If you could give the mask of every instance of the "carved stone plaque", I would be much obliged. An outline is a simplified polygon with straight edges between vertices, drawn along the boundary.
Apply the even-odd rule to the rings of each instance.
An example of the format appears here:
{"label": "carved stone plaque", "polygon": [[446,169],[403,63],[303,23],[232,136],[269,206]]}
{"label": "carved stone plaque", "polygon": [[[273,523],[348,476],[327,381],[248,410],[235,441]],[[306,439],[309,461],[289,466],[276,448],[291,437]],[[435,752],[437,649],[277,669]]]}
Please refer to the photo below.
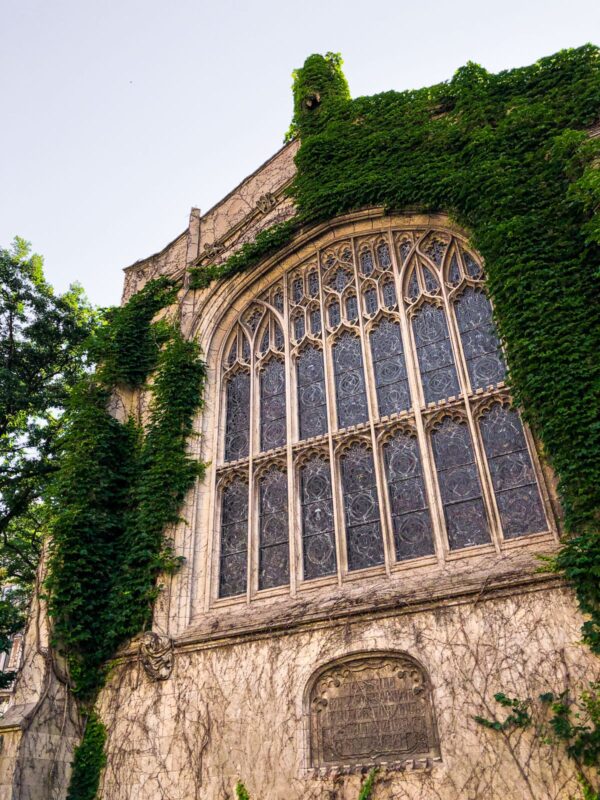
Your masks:
{"label": "carved stone plaque", "polygon": [[440,756],[428,678],[422,667],[409,656],[388,654],[353,657],[335,663],[321,672],[314,684],[310,697],[311,766],[324,767],[339,765],[364,765]]}

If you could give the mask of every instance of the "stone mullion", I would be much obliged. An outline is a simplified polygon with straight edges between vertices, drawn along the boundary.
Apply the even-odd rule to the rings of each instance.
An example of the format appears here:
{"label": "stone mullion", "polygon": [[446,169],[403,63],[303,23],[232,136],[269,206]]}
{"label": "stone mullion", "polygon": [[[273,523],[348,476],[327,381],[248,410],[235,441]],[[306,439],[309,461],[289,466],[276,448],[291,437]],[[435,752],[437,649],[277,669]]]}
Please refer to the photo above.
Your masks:
{"label": "stone mullion", "polygon": [[[297,394],[297,388],[294,376],[295,371],[291,351],[289,301],[289,279],[285,273],[283,283],[284,350],[286,405],[286,457],[288,500],[287,504],[288,512],[289,581],[289,590],[292,597],[296,597],[298,580],[297,575],[298,560],[300,552],[298,539],[300,525],[297,514],[296,489],[296,473],[294,464],[293,443],[295,428],[294,420],[298,421]],[[306,334],[306,310],[305,312],[305,336]]]}
{"label": "stone mullion", "polygon": [[[375,473],[381,531],[383,542],[385,567],[387,575],[391,576],[391,567],[395,559],[393,536],[386,513],[385,476],[378,455],[378,444],[375,426],[375,420],[378,416],[377,400],[375,387],[374,372],[363,319],[363,309],[359,271],[359,266],[357,237],[352,237],[352,248],[354,267],[354,275],[358,309],[358,320],[363,366],[363,376],[365,380],[365,392],[367,401],[371,439],[372,455]],[[374,265],[377,264],[375,246],[373,252]]]}
{"label": "stone mullion", "polygon": [[[455,363],[465,411],[473,445],[473,451],[481,485],[483,502],[490,525],[490,534],[491,540],[497,552],[501,550],[502,533],[501,522],[491,481],[488,471],[485,455],[479,433],[479,427],[475,420],[471,403],[473,397],[460,335],[454,312],[454,303],[450,301],[448,288],[444,279],[444,270],[440,269],[439,273],[441,277],[440,284],[444,307],[447,319],[449,334],[455,357]],[[457,253],[461,251],[456,247]]]}
{"label": "stone mullion", "polygon": [[[333,335],[328,333],[327,327],[328,323],[326,301],[326,297],[323,287],[321,257],[322,250],[317,250],[317,270],[319,285],[319,298],[322,318],[321,333],[323,349],[323,361],[326,397],[328,426],[327,437],[329,455],[334,523],[338,585],[342,586],[343,576],[347,571],[347,550],[345,536],[345,523],[343,505],[343,498],[341,494],[341,474],[335,452],[333,430],[337,428],[336,396],[331,344]],[[340,299],[340,313],[342,308]]]}
{"label": "stone mullion", "polygon": [[[422,462],[422,469],[433,527],[437,558],[440,565],[444,563],[449,546],[445,532],[445,524],[442,505],[436,489],[435,474],[435,466],[430,450],[421,407],[423,403],[419,368],[411,321],[407,313],[404,298],[403,285],[405,276],[401,272],[398,262],[393,233],[390,229],[389,233],[392,244],[391,255],[394,271],[404,352],[418,444]],[[410,255],[405,262],[408,268],[410,261]]]}

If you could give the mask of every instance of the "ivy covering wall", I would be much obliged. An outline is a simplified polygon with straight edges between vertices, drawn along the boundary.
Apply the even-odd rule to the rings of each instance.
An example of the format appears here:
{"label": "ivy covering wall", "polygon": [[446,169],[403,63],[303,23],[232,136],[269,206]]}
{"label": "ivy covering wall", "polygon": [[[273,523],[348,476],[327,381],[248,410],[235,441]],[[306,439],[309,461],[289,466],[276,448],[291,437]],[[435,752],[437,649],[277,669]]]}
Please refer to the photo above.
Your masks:
{"label": "ivy covering wall", "polygon": [[[382,205],[390,212],[413,210],[447,213],[471,234],[471,242],[484,258],[499,329],[506,345],[513,393],[542,444],[558,477],[568,536],[555,564],[575,587],[581,608],[589,615],[583,637],[600,654],[600,425],[598,419],[600,375],[600,304],[598,294],[600,258],[600,139],[589,139],[588,130],[600,117],[600,53],[595,46],[560,52],[529,67],[492,75],[476,64],[467,64],[448,82],[424,89],[351,99],[338,55],[312,55],[294,75],[294,116],[288,136],[300,138],[296,177],[289,191],[298,208],[295,218],[260,234],[222,265],[193,269],[192,286],[200,288],[250,268],[288,244],[299,230],[359,208]],[[175,289],[165,280],[150,282],[122,308],[114,310],[90,349],[99,366],[74,393],[54,495],[56,514],[48,590],[56,644],[68,661],[73,687],[89,717],[86,735],[75,761],[70,800],[93,799],[102,762],[103,730],[91,709],[118,647],[149,624],[160,573],[178,566],[163,534],[177,519],[186,492],[204,468],[185,454],[193,417],[200,404],[205,371],[195,343],[184,341],[175,326],[153,320],[160,309],[175,301]],[[138,421],[118,422],[106,410],[114,385],[130,390],[146,387],[151,395],[149,419],[144,429]]]}
{"label": "ivy covering wall", "polygon": [[554,563],[575,589],[581,609],[590,616],[584,627],[584,639],[600,654],[600,396],[600,170],[600,138],[590,138],[589,129],[600,122],[600,50],[590,44],[545,58],[531,66],[493,74],[470,62],[448,82],[413,91],[391,92],[351,100],[338,54],[312,55],[294,75],[294,116],[287,138],[300,137],[296,177],[289,191],[298,208],[294,219],[267,231],[220,266],[194,272],[198,286],[252,266],[273,253],[272,241],[287,244],[299,230],[361,208],[384,206],[388,212],[417,211],[446,213],[471,234],[471,243],[483,256],[499,329],[506,346],[513,396],[540,440],[558,479],[568,538]]}

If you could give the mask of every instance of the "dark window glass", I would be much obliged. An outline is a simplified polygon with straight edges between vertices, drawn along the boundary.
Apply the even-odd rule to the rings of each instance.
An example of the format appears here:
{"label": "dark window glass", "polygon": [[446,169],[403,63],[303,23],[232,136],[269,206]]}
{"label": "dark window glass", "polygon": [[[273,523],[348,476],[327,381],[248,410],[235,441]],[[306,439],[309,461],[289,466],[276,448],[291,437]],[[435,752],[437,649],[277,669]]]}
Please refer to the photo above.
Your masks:
{"label": "dark window glass", "polygon": [[311,297],[317,296],[318,292],[318,277],[316,272],[311,272],[308,277],[308,283],[309,293]]}
{"label": "dark window glass", "polygon": [[227,597],[246,593],[247,575],[248,512],[248,484],[237,478],[223,490],[222,496],[221,519],[219,597]]}
{"label": "dark window glass", "polygon": [[271,359],[263,368],[260,375],[261,412],[260,416],[261,428],[261,450],[266,451],[286,444],[286,408],[285,385],[285,370],[283,362],[277,359]]}
{"label": "dark window glass", "polygon": [[341,319],[340,314],[340,307],[338,302],[332,302],[329,307],[328,311],[329,315],[329,321],[331,326],[335,327],[339,324]]}
{"label": "dark window glass", "polygon": [[284,346],[284,340],[283,333],[278,323],[274,323],[274,334],[275,348],[278,350],[283,350]]}
{"label": "dark window glass", "polygon": [[370,332],[371,351],[374,369],[379,412],[379,416],[384,416],[410,408],[411,402],[400,328],[398,323],[385,318]]}
{"label": "dark window glass", "polygon": [[301,468],[301,491],[303,555],[304,579],[308,580],[335,573],[337,568],[335,542],[331,477],[328,461],[316,456]]}
{"label": "dark window glass", "polygon": [[347,285],[351,282],[352,276],[350,272],[346,269],[339,267],[329,280],[329,285],[338,292],[341,293]]}
{"label": "dark window glass", "polygon": [[431,304],[424,304],[415,314],[412,321],[416,347],[424,393],[426,403],[433,402],[459,394],[459,385],[454,363],[454,358],[445,315],[443,309]]}
{"label": "dark window glass", "polygon": [[260,348],[260,354],[264,354],[268,351],[269,347],[269,331],[268,326],[263,333]]}
{"label": "dark window glass", "polygon": [[356,296],[349,296],[346,301],[346,309],[347,317],[350,322],[354,323],[358,321],[358,305]]}
{"label": "dark window glass", "polygon": [[473,257],[467,251],[463,251],[463,258],[465,266],[467,273],[470,277],[475,279],[479,279],[483,277],[483,271],[481,267]]}
{"label": "dark window glass", "polygon": [[490,541],[488,526],[477,468],[475,462],[471,437],[466,423],[458,422],[447,417],[431,436],[450,549],[454,550],[469,546],[483,544]]}
{"label": "dark window glass", "polygon": [[327,415],[323,359],[323,354],[317,347],[311,345],[302,349],[297,361],[297,375],[299,420],[300,440],[327,433]]}
{"label": "dark window glass", "polygon": [[468,286],[455,301],[455,311],[472,389],[484,388],[504,380],[506,371],[492,315],[492,311],[489,301],[483,291]]}
{"label": "dark window glass", "polygon": [[377,247],[377,258],[381,269],[386,270],[391,267],[391,260],[388,245],[385,243],[380,243]]}
{"label": "dark window glass", "polygon": [[231,376],[227,381],[226,394],[226,423],[225,446],[225,460],[230,461],[249,456],[250,387],[250,374],[245,371],[240,371]]}
{"label": "dark window glass", "polygon": [[392,308],[396,306],[397,302],[395,284],[391,280],[383,284],[382,288],[383,296],[384,303],[387,308]]}
{"label": "dark window glass", "polygon": [[396,556],[397,560],[402,560],[434,554],[433,533],[423,477],[419,448],[416,438],[400,431],[385,446],[384,450],[387,480],[393,525]]}
{"label": "dark window glass", "polygon": [[274,300],[273,300],[275,308],[281,313],[283,312],[283,295],[281,292],[277,292],[274,297]]}
{"label": "dark window glass", "polygon": [[497,404],[480,419],[480,428],[505,538],[512,538],[522,535],[544,531],[548,528],[532,464],[520,419],[516,411]]}
{"label": "dark window glass", "polygon": [[336,402],[339,428],[343,428],[368,421],[368,410],[365,389],[364,374],[360,339],[348,332],[344,332],[336,341],[333,348],[333,353],[336,393]]}
{"label": "dark window glass", "polygon": [[299,315],[294,318],[293,322],[294,330],[294,339],[298,340],[302,339],[305,333],[305,324],[303,315]]}
{"label": "dark window glass", "polygon": [[438,239],[432,239],[428,244],[425,251],[428,255],[438,267],[441,265],[447,244],[447,243]]}
{"label": "dark window glass", "polygon": [[292,288],[292,297],[294,302],[298,303],[302,300],[303,296],[303,282],[302,278],[297,278],[293,281]]}
{"label": "dark window glass", "polygon": [[439,290],[439,285],[437,280],[432,271],[426,266],[424,264],[422,268],[425,287],[427,292],[431,294],[436,294]]}
{"label": "dark window glass", "polygon": [[320,335],[322,327],[321,318],[321,313],[319,309],[313,309],[310,313],[310,320],[311,330],[312,334],[316,336]]}
{"label": "dark window glass", "polygon": [[349,570],[360,569],[384,563],[384,554],[374,467],[372,453],[364,446],[356,443],[343,456],[341,460],[348,561]]}
{"label": "dark window glass", "polygon": [[242,336],[242,360],[247,363],[250,361],[250,345],[248,340],[246,336]]}
{"label": "dark window glass", "polygon": [[413,268],[407,287],[407,297],[411,302],[415,302],[418,298],[420,294],[420,290],[417,275],[416,269]]}
{"label": "dark window glass", "polygon": [[272,468],[260,479],[260,531],[259,554],[259,589],[265,589],[287,584],[289,580],[288,508],[287,483],[287,475],[277,468]]}
{"label": "dark window glass", "polygon": [[237,358],[237,336],[229,351],[227,359],[227,366],[230,367],[234,364]]}
{"label": "dark window glass", "polygon": [[410,240],[403,240],[399,246],[400,260],[403,264],[412,248],[412,244]]}
{"label": "dark window glass", "polygon": [[461,278],[461,275],[457,257],[454,252],[451,257],[448,276],[449,283],[453,286],[457,286],[460,282]]}
{"label": "dark window glass", "polygon": [[373,270],[373,260],[371,252],[367,250],[363,250],[360,255],[360,260],[361,272],[366,276],[372,275]]}
{"label": "dark window glass", "polygon": [[371,315],[375,314],[378,308],[378,303],[377,292],[374,287],[370,287],[364,291],[364,296],[365,310],[367,314],[371,316]]}

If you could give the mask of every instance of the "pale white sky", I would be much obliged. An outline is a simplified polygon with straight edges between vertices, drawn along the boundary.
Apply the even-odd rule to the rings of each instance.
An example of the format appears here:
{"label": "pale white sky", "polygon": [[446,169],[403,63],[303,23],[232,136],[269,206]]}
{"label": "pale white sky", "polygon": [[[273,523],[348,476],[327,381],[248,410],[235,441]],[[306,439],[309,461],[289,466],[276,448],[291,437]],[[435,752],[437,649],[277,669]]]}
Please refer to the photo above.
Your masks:
{"label": "pale white sky", "polygon": [[0,0],[0,244],[7,246],[16,234],[28,239],[45,258],[47,278],[62,292],[71,281],[81,281],[91,300],[99,305],[119,302],[122,283],[121,268],[162,248],[186,227],[190,206],[210,207],[280,147],[291,116],[291,73],[311,52],[341,51],[352,96],[422,87],[448,78],[469,59],[493,71],[528,64],[557,50],[600,40],[600,2],[596,0],[372,0],[302,0],[293,3],[279,0]]}

